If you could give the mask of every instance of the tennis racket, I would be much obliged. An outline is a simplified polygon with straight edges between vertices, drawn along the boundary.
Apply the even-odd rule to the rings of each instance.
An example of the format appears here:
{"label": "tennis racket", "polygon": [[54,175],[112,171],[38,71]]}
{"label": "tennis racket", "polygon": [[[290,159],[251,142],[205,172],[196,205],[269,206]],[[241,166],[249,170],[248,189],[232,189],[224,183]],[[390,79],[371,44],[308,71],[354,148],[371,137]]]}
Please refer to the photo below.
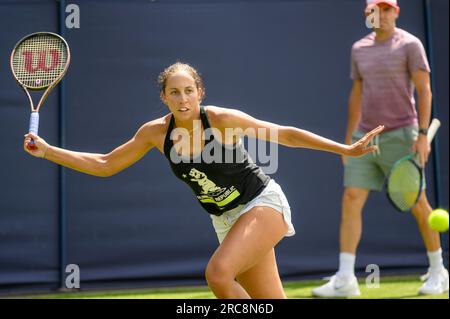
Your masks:
{"label": "tennis racket", "polygon": [[[39,111],[43,103],[51,91],[64,76],[68,68],[70,61],[70,51],[67,43],[62,37],[57,34],[48,32],[38,32],[26,36],[19,41],[15,46],[11,54],[10,60],[10,64],[13,75],[16,80],[26,93],[30,103],[31,111],[29,126],[29,132],[38,135],[39,121]],[[46,90],[35,108],[29,91],[39,91]],[[32,150],[37,148],[32,139],[27,145],[28,149]]]}
{"label": "tennis racket", "polygon": [[[405,212],[411,210],[416,204],[424,188],[424,169],[420,167],[419,162],[418,154],[413,154],[400,159],[394,164],[389,173],[386,180],[386,190],[387,196],[392,205],[400,212]],[[430,144],[441,124],[438,119],[433,119],[427,134],[428,140]]]}

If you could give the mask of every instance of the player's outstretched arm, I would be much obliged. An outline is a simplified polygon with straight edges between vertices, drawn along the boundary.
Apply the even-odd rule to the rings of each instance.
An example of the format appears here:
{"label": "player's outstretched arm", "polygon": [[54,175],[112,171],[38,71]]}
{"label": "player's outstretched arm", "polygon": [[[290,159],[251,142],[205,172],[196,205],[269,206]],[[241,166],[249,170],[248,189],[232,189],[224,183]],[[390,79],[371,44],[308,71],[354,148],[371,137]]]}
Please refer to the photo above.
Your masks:
{"label": "player's outstretched arm", "polygon": [[[106,177],[113,175],[135,163],[150,150],[154,147],[154,142],[152,139],[153,134],[157,127],[150,122],[141,127],[137,132],[134,137],[122,145],[116,148],[108,154],[100,154],[80,152],[73,151],[56,147],[49,144],[43,139],[33,134],[26,134],[23,145],[26,152],[36,157],[44,158],[55,163],[75,170],[84,173],[96,176]],[[35,150],[29,150],[26,146],[32,137],[37,147]]]}
{"label": "player's outstretched arm", "polygon": [[323,137],[305,130],[289,126],[283,126],[269,122],[258,120],[243,112],[233,109],[215,108],[213,112],[214,116],[218,118],[222,126],[228,127],[242,131],[244,135],[254,137],[259,139],[266,140],[290,147],[307,148],[331,152],[347,156],[360,156],[374,151],[378,148],[375,146],[369,146],[370,141],[377,135],[383,131],[384,126],[379,126],[365,135],[362,139],[351,145],[345,145]]}

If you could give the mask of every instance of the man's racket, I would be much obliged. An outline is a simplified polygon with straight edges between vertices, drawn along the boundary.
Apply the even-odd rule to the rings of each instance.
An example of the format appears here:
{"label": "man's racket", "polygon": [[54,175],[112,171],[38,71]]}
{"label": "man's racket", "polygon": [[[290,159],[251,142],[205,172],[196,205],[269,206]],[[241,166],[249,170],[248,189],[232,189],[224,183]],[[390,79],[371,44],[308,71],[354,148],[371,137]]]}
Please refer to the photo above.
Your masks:
{"label": "man's racket", "polygon": [[[414,154],[415,155],[409,155],[398,160],[391,169],[386,180],[386,192],[389,200],[395,208],[401,212],[405,212],[411,210],[416,204],[424,188],[423,182],[424,178],[424,169],[420,167],[418,155]],[[433,120],[428,130],[428,140],[430,144],[441,124],[438,119],[433,119]]]}
{"label": "man's racket", "polygon": [[[39,123],[39,109],[51,91],[63,77],[67,70],[70,62],[70,51],[66,41],[60,36],[54,33],[46,32],[38,32],[26,36],[19,41],[15,46],[11,54],[10,63],[11,69],[14,77],[26,93],[30,103],[31,111],[29,132],[37,135]],[[46,89],[39,102],[35,108],[29,91],[34,91],[43,90]],[[36,149],[33,139],[27,145],[27,149]]]}

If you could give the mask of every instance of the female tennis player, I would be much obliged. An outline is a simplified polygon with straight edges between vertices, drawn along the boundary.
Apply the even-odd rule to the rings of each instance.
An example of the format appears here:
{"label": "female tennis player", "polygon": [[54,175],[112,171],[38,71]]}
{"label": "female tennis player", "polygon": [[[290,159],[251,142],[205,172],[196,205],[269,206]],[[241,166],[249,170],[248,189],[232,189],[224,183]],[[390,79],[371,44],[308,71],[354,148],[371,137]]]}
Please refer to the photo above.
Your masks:
{"label": "female tennis player", "polygon": [[[200,105],[205,93],[203,82],[197,71],[190,65],[178,62],[165,69],[159,77],[161,99],[171,112],[167,115],[144,124],[129,141],[106,154],[80,153],[52,146],[36,135],[26,133],[24,141],[24,150],[30,154],[87,174],[98,176],[111,176],[132,165],[153,148],[157,148],[168,160],[174,174],[191,187],[201,205],[211,216],[220,244],[210,259],[205,272],[207,283],[217,298],[286,298],[277,267],[274,248],[283,237],[295,235],[289,204],[279,185],[262,171],[249,157],[241,141],[241,136],[249,136],[281,144],[290,147],[307,148],[331,152],[347,156],[359,156],[377,150],[368,143],[383,130],[383,126],[374,129],[353,145],[344,145],[297,128],[279,125],[256,119],[238,110],[213,106]],[[32,137],[38,149],[29,150],[25,147]]]}

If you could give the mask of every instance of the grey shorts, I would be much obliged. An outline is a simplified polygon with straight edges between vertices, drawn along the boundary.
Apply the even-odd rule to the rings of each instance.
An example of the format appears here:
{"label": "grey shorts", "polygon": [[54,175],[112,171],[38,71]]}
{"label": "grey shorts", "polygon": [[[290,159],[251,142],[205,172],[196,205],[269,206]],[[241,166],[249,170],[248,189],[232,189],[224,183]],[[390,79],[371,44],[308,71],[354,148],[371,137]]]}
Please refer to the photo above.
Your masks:
{"label": "grey shorts", "polygon": [[[349,157],[347,163],[344,167],[344,187],[353,187],[379,191],[382,189],[384,182],[386,176],[395,162],[403,157],[412,153],[412,147],[418,136],[418,130],[417,126],[409,126],[382,133],[374,139],[373,144],[377,144],[379,149],[378,152],[367,154],[361,157]],[[354,143],[366,134],[360,131],[354,131],[352,138],[352,143]]]}
{"label": "grey shorts", "polygon": [[218,237],[219,243],[222,243],[227,234],[239,217],[255,207],[260,206],[270,207],[274,209],[282,215],[289,228],[285,236],[287,237],[292,236],[296,233],[291,221],[291,212],[289,204],[280,186],[272,179],[271,179],[265,188],[256,198],[244,205],[241,205],[231,210],[225,212],[220,216],[211,215],[213,226]]}

